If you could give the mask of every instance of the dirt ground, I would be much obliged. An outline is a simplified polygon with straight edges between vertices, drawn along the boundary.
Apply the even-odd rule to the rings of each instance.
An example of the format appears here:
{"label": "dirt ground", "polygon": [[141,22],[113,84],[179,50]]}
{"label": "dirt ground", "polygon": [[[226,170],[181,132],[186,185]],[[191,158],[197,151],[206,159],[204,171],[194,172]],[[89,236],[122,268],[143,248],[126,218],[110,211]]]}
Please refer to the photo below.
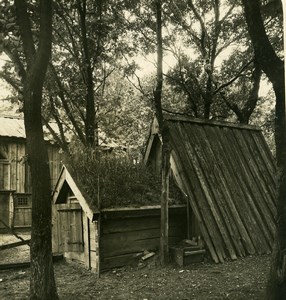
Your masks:
{"label": "dirt ground", "polygon": [[[270,255],[249,257],[222,264],[204,263],[196,264],[182,268],[172,265],[165,267],[159,267],[155,260],[143,265],[112,270],[102,274],[100,278],[74,263],[61,262],[55,263],[55,273],[60,299],[139,299],[143,300],[160,299],[179,299],[183,300],[192,299],[215,299],[219,300],[226,299],[236,300],[240,299],[255,300],[263,300],[270,260]],[[29,291],[29,268],[14,270],[0,270],[0,299],[28,299]],[[0,252],[0,263],[12,262],[14,259],[29,260],[28,245],[17,248],[6,250]],[[0,244],[3,244],[3,237],[0,236]]]}

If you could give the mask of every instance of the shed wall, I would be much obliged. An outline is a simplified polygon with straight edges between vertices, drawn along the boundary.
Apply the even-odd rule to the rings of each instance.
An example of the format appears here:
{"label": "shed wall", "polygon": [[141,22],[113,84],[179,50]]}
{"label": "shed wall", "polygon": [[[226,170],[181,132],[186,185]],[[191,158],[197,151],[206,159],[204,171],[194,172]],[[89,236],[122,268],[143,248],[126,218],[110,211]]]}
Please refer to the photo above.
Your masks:
{"label": "shed wall", "polygon": [[4,224],[2,223],[3,222],[6,224],[8,225],[9,223],[9,203],[10,193],[0,193],[0,220],[1,220],[0,224],[0,228],[4,228]]}
{"label": "shed wall", "polygon": [[[156,209],[140,209],[132,211],[103,212],[101,222],[100,250],[101,266],[101,270],[119,267],[131,263],[138,253],[141,253],[145,250],[154,251],[159,249],[160,237],[160,208]],[[183,239],[187,238],[187,214],[185,206],[178,208],[169,208],[169,241],[170,245],[175,244]]]}
{"label": "shed wall", "polygon": [[[27,162],[25,141],[24,139],[6,138],[0,138],[0,147],[1,151],[0,164],[0,193],[5,193],[8,191],[13,191],[13,206],[9,206],[8,203],[4,203],[0,204],[0,210],[5,213],[5,217],[3,217],[8,223],[4,222],[8,225],[11,221],[11,216],[12,216],[15,227],[27,227],[31,226],[31,178],[29,166]],[[51,180],[52,189],[53,188],[59,175],[61,166],[61,155],[57,146],[48,144],[48,151]],[[26,201],[22,201],[18,206],[18,199],[26,198]],[[0,223],[0,228],[4,228],[4,225]],[[8,207],[8,211],[7,213],[6,207]]]}

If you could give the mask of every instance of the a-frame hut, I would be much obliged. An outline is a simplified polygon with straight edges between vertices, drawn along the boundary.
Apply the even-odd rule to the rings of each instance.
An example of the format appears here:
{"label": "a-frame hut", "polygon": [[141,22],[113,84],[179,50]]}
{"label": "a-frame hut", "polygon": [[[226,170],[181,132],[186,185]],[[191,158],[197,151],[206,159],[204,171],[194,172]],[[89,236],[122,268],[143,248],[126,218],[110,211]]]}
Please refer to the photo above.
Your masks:
{"label": "a-frame hut", "polygon": [[[172,173],[179,187],[188,198],[192,219],[191,224],[199,229],[198,235],[201,235],[212,258],[216,262],[222,262],[228,258],[234,259],[251,254],[261,254],[271,252],[274,238],[276,209],[275,198],[275,166],[273,158],[260,129],[250,126],[199,120],[177,115],[173,116],[164,115],[170,130],[171,156],[171,163]],[[155,168],[159,171],[161,163],[161,144],[158,132],[158,125],[156,117],[153,122],[144,160]]]}

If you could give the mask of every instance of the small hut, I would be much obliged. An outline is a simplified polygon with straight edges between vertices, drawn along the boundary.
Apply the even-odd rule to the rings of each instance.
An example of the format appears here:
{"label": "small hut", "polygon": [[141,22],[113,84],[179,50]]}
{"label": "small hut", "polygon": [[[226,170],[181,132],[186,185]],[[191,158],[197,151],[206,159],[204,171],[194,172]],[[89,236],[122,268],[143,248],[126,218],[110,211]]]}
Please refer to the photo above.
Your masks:
{"label": "small hut", "polygon": [[[0,229],[5,227],[5,224],[11,227],[31,227],[31,179],[29,167],[27,162],[25,133],[24,122],[22,118],[7,116],[0,116],[0,221]],[[59,174],[61,166],[61,156],[59,152],[59,147],[54,143],[50,136],[46,136],[46,140],[48,148],[49,161],[51,176],[51,183],[54,187]]]}
{"label": "small hut", "polygon": [[[120,267],[132,263],[141,255],[146,251],[155,251],[159,249],[160,233],[160,205],[139,206],[131,207],[132,203],[127,207],[118,207],[98,209],[97,199],[94,199],[87,194],[84,188],[71,167],[64,165],[61,172],[53,194],[53,250],[54,254],[62,254],[66,258],[77,262],[96,272],[116,267]],[[169,226],[170,230],[169,234],[170,244],[174,245],[186,237],[187,233],[187,214],[185,205],[173,205],[170,209],[169,215],[170,219]],[[156,202],[161,202],[158,198]]]}
{"label": "small hut", "polygon": [[[252,126],[234,124],[223,122],[207,121],[176,115],[164,115],[170,131],[171,157],[171,166],[173,175],[182,192],[186,195],[189,205],[189,223],[191,223],[190,234],[201,235],[212,258],[216,262],[222,262],[228,258],[234,259],[248,255],[268,253],[272,250],[274,237],[276,208],[275,197],[275,166],[273,158],[260,129]],[[145,156],[145,162],[153,166],[154,170],[161,170],[161,143],[156,117],[153,122]]]}

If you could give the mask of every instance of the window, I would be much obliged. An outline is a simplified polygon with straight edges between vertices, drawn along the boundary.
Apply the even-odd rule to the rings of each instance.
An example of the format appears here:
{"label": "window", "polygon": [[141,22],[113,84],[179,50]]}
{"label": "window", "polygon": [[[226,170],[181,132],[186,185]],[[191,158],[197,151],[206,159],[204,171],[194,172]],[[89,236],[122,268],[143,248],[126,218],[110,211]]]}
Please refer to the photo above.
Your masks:
{"label": "window", "polygon": [[17,197],[16,202],[16,206],[28,206],[29,204],[29,200],[27,196],[20,196],[22,197]]}

